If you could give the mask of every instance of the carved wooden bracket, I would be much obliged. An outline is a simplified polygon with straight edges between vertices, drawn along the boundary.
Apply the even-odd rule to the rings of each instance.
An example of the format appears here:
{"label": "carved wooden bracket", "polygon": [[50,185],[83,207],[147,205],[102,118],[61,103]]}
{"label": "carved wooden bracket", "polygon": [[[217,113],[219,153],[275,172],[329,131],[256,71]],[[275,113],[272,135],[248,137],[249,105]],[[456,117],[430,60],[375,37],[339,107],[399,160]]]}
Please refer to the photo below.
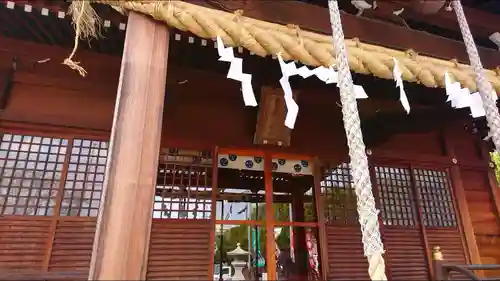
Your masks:
{"label": "carved wooden bracket", "polygon": [[6,108],[11,93],[13,81],[14,72],[16,71],[17,65],[17,59],[15,56],[12,61],[12,65],[9,66],[11,67],[5,68],[0,68],[0,110],[2,110]]}
{"label": "carved wooden bracket", "polygon": [[[254,137],[254,144],[268,144],[282,146],[290,146],[291,138],[291,130],[284,125],[285,116],[287,111],[283,92],[281,88],[262,87],[261,98],[259,105],[259,109],[256,127],[256,131]],[[297,102],[298,93],[297,90],[294,90],[294,98]]]}

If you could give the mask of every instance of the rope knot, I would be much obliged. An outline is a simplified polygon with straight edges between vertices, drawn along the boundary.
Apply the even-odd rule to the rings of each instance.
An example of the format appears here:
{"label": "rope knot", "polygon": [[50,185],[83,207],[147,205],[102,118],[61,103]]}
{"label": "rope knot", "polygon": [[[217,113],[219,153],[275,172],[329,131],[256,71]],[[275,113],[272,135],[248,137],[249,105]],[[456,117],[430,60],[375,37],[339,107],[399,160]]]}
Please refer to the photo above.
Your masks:
{"label": "rope knot", "polygon": [[234,17],[233,20],[237,22],[240,22],[242,15],[243,17],[244,11],[242,9],[238,9],[233,12]]}
{"label": "rope knot", "polygon": [[459,67],[459,63],[457,59],[455,58],[451,60],[450,60],[453,64],[455,68],[458,68]]}
{"label": "rope knot", "polygon": [[360,48],[361,46],[361,42],[359,38],[357,37],[355,37],[351,39],[354,43],[357,48]]}
{"label": "rope knot", "polygon": [[405,51],[405,55],[409,57],[410,59],[415,60],[418,58],[418,53],[412,49],[409,49]]}
{"label": "rope knot", "polygon": [[301,47],[304,45],[304,41],[302,36],[301,34],[301,30],[299,26],[295,24],[287,24],[287,26],[290,30],[291,29],[295,30],[295,33],[298,39],[298,41]]}

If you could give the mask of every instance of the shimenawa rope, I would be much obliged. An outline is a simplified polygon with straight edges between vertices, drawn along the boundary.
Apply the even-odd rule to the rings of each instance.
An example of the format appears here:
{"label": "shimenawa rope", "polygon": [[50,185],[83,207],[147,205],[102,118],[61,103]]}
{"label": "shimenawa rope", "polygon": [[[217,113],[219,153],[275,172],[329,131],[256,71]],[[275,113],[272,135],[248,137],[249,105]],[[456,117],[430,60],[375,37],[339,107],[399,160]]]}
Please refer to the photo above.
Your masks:
{"label": "shimenawa rope", "polygon": [[[148,15],[165,22],[170,26],[183,31],[188,31],[199,37],[207,39],[214,39],[220,34],[226,46],[241,46],[260,56],[274,55],[280,52],[284,60],[296,60],[311,66],[330,66],[335,64],[335,56],[330,36],[300,30],[300,36],[301,44],[297,44],[297,30],[286,26],[262,21],[242,16],[235,20],[235,14],[207,8],[181,1],[148,1],[142,0],[124,1],[91,0],[97,2],[112,5],[118,10],[133,11]],[[393,57],[398,60],[404,80],[411,82],[421,83],[428,87],[444,87],[444,73],[448,71],[452,79],[458,81],[463,86],[475,91],[476,87],[473,74],[469,66],[456,64],[451,61],[446,61],[414,54],[410,52],[399,51],[374,45],[362,43],[357,40],[345,40],[348,50],[348,58],[351,70],[363,74],[369,74],[386,79],[392,79]],[[486,77],[500,93],[500,76],[494,71],[487,71]],[[85,5],[85,15],[94,15],[98,18],[90,5]],[[94,25],[99,22],[89,20],[88,19],[80,22],[76,25]],[[75,0],[72,5],[76,5],[80,2],[90,2],[86,0]],[[82,30],[91,30],[87,27]]]}
{"label": "shimenawa rope", "polygon": [[343,119],[348,145],[355,191],[357,198],[357,207],[362,235],[362,240],[364,247],[364,253],[368,260],[369,264],[368,272],[371,280],[387,280],[385,273],[385,263],[382,255],[384,251],[379,228],[378,215],[372,190],[367,156],[362,134],[356,98],[353,89],[354,87],[348,63],[348,57],[346,47],[344,43],[344,37],[337,0],[328,0],[331,25],[333,37],[333,44],[335,48],[337,67],[339,74],[338,86],[340,91],[340,100],[342,104]]}

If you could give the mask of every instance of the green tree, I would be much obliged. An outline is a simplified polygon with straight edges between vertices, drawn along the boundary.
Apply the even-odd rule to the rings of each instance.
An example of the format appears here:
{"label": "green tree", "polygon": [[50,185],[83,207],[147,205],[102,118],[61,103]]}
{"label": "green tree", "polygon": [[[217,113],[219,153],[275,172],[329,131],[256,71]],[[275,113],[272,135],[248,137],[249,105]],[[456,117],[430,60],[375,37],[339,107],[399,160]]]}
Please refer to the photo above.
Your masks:
{"label": "green tree", "polygon": [[500,183],[500,157],[499,153],[495,151],[496,152],[490,152],[491,161],[492,161],[495,166],[495,174],[498,182]]}

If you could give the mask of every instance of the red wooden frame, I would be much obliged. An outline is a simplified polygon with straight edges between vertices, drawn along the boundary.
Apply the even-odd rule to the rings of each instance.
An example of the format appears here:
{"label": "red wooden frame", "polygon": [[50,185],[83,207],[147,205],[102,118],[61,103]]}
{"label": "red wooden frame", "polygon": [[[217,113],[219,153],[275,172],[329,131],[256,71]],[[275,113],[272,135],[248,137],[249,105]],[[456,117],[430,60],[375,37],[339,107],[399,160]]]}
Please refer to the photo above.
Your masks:
{"label": "red wooden frame", "polygon": [[[222,224],[233,225],[238,224],[243,225],[260,226],[266,228],[266,259],[266,266],[268,277],[276,276],[276,265],[275,252],[268,249],[275,249],[274,236],[274,227],[279,226],[302,227],[310,227],[319,228],[320,234],[324,227],[317,222],[297,222],[275,221],[274,217],[273,196],[272,168],[271,164],[273,158],[291,159],[314,160],[311,156],[289,153],[271,152],[271,149],[249,149],[227,148],[216,148],[217,155],[214,154],[213,161],[214,176],[216,177],[218,166],[217,157],[219,153],[252,156],[260,156],[264,158],[264,172],[266,220],[265,221],[251,220],[223,220],[213,219],[213,228],[217,224]],[[212,205],[216,204],[217,185],[215,184],[212,189]],[[214,249],[211,247],[212,262],[209,271],[213,275]],[[323,261],[322,247],[326,247],[325,243],[320,242],[320,252]],[[215,206],[212,209],[212,217],[215,218]],[[318,204],[316,200],[316,209]],[[316,194],[316,199],[319,198]],[[215,236],[215,231],[213,235]],[[326,278],[326,276],[321,277]],[[274,278],[269,280],[274,280]]]}

